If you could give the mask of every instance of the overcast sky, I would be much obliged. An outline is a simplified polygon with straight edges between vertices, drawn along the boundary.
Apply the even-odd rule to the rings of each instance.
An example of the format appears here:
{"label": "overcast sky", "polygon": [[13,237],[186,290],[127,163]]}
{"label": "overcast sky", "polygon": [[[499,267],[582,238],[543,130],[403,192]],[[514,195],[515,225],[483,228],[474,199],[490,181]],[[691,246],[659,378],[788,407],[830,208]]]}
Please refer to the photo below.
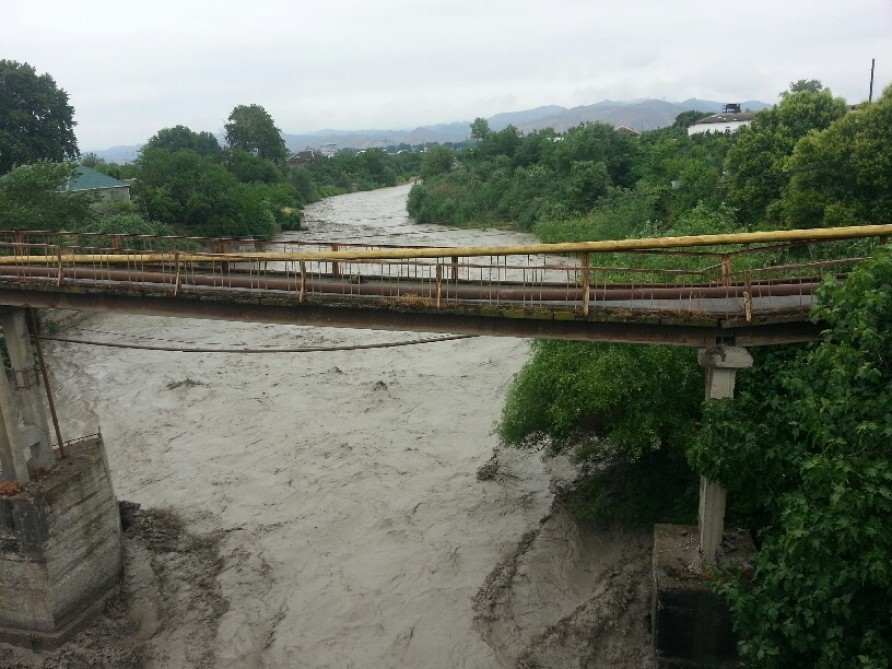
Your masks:
{"label": "overcast sky", "polygon": [[299,133],[324,129],[405,129],[552,104],[571,106],[648,97],[677,101],[692,97],[724,101],[758,99],[773,103],[792,80],[816,78],[853,103],[867,98],[871,57],[877,59],[875,95],[892,81],[892,0],[757,0],[713,2],[706,0],[318,0],[156,0],[141,2],[98,0],[0,0],[0,57],[25,62],[50,75],[71,96],[80,150],[102,149],[121,144],[139,144],[160,129],[182,123],[195,130],[220,131],[234,105],[262,104],[284,132]]}

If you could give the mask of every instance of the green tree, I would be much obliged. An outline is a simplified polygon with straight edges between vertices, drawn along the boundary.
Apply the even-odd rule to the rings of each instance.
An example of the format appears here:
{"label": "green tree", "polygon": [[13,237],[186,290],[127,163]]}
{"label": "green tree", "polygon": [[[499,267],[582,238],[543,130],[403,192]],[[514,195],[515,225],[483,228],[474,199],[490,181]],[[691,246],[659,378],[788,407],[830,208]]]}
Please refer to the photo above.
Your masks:
{"label": "green tree", "polygon": [[59,162],[78,157],[78,148],[74,132],[73,109],[69,103],[68,94],[60,88],[49,74],[38,75],[32,66],[5,59],[0,61],[0,175],[7,173],[16,165],[23,165],[43,160]]}
{"label": "green tree", "polygon": [[481,117],[477,117],[471,124],[471,138],[477,140],[483,140],[487,139],[491,131],[487,120]]}
{"label": "green tree", "polygon": [[693,509],[693,476],[684,461],[684,451],[693,435],[702,400],[702,374],[691,351],[682,348],[538,340],[532,343],[533,356],[511,385],[497,430],[501,443],[525,449],[544,448],[547,455],[566,453],[589,468],[591,475],[582,485],[574,504],[582,516],[598,521],[651,522],[662,512],[664,518],[682,509]]}
{"label": "green tree", "polygon": [[146,142],[144,149],[164,149],[170,151],[176,151],[190,149],[202,156],[211,157],[220,157],[223,151],[216,138],[210,132],[195,132],[183,125],[177,125],[171,128],[165,128],[159,131]]}
{"label": "green tree", "polygon": [[140,177],[135,185],[134,194],[148,218],[166,223],[198,234],[270,237],[275,231],[275,219],[273,207],[263,196],[263,192],[249,184],[240,183],[234,174],[212,158],[201,156],[190,149],[173,152],[164,149],[151,148],[143,151],[140,157]]}
{"label": "green tree", "polygon": [[780,207],[789,225],[796,227],[855,225],[888,222],[892,217],[892,85],[875,104],[863,106],[839,119],[824,131],[811,134],[800,140],[787,164],[791,175],[790,181],[784,192]]}
{"label": "green tree", "polygon": [[779,210],[769,207],[780,199],[783,190],[790,178],[787,161],[798,141],[812,131],[823,130],[847,113],[847,106],[843,98],[834,98],[829,89],[812,90],[814,86],[809,85],[788,93],[775,107],[757,113],[751,125],[740,130],[736,142],[729,150],[725,161],[727,202],[738,209],[741,223],[749,225],[766,221],[775,224],[781,223]]}
{"label": "green tree", "polygon": [[429,148],[423,155],[420,173],[421,178],[426,179],[447,173],[451,170],[455,159],[455,154],[452,150],[440,145],[436,145]]}
{"label": "green tree", "polygon": [[711,115],[711,112],[704,112],[696,110],[688,110],[677,115],[672,127],[681,130],[685,130],[698,121]]}
{"label": "green tree", "polygon": [[285,181],[285,175],[278,165],[271,160],[259,157],[259,156],[240,149],[230,151],[226,162],[229,170],[241,181],[245,183],[261,183],[270,184],[281,183]]}
{"label": "green tree", "polygon": [[818,80],[813,79],[809,80],[800,79],[800,80],[791,83],[787,91],[780,92],[780,97],[783,98],[792,93],[803,92],[818,94],[824,90],[823,84]]}
{"label": "green tree", "polygon": [[741,374],[737,399],[708,402],[701,438],[689,455],[696,469],[729,488],[729,499],[748,498],[762,515],[759,550],[753,560],[753,580],[732,580],[723,590],[729,596],[746,666],[765,668],[804,667],[831,669],[850,667],[888,667],[892,653],[892,413],[892,254],[882,249],[874,260],[861,265],[843,284],[829,283],[821,289],[815,318],[828,326],[819,345],[781,355],[760,356],[752,371]]}
{"label": "green tree", "polygon": [[281,131],[276,127],[272,118],[262,106],[253,104],[236,106],[228,117],[228,122],[224,127],[224,132],[227,144],[233,150],[239,149],[254,154],[260,158],[275,161],[284,161],[288,154],[284,140],[281,135]]}
{"label": "green tree", "polygon": [[75,163],[55,163],[44,161],[18,167],[0,178],[0,229],[58,230],[77,230],[97,219],[93,206],[96,201],[95,195],[89,192],[72,193],[65,190],[67,182],[74,177],[76,168]]}

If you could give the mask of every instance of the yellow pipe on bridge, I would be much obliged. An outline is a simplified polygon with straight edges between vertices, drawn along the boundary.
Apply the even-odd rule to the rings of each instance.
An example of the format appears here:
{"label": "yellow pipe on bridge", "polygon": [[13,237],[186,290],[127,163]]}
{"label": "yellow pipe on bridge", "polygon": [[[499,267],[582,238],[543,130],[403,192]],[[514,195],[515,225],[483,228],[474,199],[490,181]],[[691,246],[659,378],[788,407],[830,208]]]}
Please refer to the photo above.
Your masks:
{"label": "yellow pipe on bridge", "polygon": [[356,251],[315,251],[288,253],[270,252],[244,253],[194,253],[174,252],[127,254],[62,254],[35,256],[0,256],[0,264],[9,265],[16,264],[85,263],[105,263],[112,264],[174,262],[241,261],[351,260],[437,258],[548,254],[561,254],[591,252],[599,253],[765,243],[828,241],[892,236],[892,225],[866,225],[858,226],[669,237],[647,238],[585,242],[498,246],[463,247],[385,248]]}

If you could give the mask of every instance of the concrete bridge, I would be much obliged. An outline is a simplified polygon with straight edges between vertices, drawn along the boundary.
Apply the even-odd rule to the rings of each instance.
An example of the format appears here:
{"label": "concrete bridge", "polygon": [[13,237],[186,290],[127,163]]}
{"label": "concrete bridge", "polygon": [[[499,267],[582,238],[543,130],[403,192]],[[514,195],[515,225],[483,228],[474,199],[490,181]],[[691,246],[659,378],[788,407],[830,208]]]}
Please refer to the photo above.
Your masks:
{"label": "concrete bridge", "polygon": [[[526,246],[457,248],[416,248],[255,240],[31,232],[0,232],[0,321],[9,355],[10,371],[0,377],[0,638],[51,645],[75,629],[116,580],[121,568],[117,513],[101,440],[96,438],[64,448],[56,423],[33,308],[50,307],[188,317],[326,326],[690,346],[698,348],[700,364],[706,369],[706,398],[733,397],[736,370],[752,365],[747,347],[814,340],[820,328],[808,318],[818,287],[827,275],[842,278],[866,256],[867,240],[892,236],[892,225]],[[714,562],[723,532],[725,493],[719,485],[701,480],[698,549],[701,563]]]}

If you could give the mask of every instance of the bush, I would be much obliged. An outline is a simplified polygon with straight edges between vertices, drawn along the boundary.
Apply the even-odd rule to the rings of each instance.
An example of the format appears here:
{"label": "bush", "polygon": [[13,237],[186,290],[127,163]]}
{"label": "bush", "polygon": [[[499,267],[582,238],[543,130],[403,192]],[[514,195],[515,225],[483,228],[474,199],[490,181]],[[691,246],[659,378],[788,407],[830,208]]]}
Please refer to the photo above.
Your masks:
{"label": "bush", "polygon": [[745,663],[753,667],[888,667],[892,652],[892,408],[892,254],[881,250],[875,259],[859,267],[844,283],[824,285],[815,317],[829,325],[818,345],[770,357],[741,378],[737,399],[708,403],[702,436],[689,453],[695,469],[727,486],[730,500],[743,495],[752,501],[753,519],[761,515],[760,548],[754,559],[755,572],[752,584],[734,579],[722,589],[731,605]]}

